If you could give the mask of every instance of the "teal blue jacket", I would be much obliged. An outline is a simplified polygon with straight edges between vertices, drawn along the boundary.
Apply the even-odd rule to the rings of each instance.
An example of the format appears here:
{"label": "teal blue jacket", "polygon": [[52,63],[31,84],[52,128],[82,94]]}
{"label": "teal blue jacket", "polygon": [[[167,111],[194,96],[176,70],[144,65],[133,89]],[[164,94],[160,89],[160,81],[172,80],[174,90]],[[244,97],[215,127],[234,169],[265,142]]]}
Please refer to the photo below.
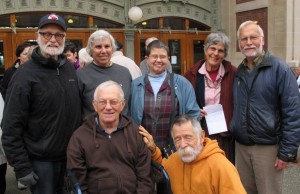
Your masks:
{"label": "teal blue jacket", "polygon": [[[200,120],[200,109],[196,101],[195,93],[193,88],[191,84],[187,79],[180,75],[176,74],[174,74],[174,82],[175,94],[178,100],[179,104],[179,115],[187,114],[192,116]],[[140,125],[142,121],[144,106],[145,85],[144,78],[145,80],[145,75],[142,76],[132,81],[131,88],[131,105],[130,110],[132,119],[133,119],[136,124]]]}

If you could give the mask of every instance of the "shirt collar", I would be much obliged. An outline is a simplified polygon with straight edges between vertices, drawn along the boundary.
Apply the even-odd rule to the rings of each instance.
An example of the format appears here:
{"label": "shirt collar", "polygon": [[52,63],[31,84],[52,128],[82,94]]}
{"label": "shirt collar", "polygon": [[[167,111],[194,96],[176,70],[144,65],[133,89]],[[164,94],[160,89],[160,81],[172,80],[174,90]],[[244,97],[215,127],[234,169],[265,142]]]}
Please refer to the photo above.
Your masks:
{"label": "shirt collar", "polygon": [[[223,77],[225,73],[225,69],[222,63],[221,62],[219,69],[217,79],[219,79],[219,77]],[[206,62],[204,63],[203,64],[198,71],[198,73],[205,75],[209,76],[208,75],[208,73],[205,66],[206,64]]]}
{"label": "shirt collar", "polygon": [[[265,51],[263,49],[262,53],[257,56],[254,60],[254,64],[255,66],[258,65],[262,62],[265,55]],[[248,65],[247,58],[245,58],[242,63],[243,65],[247,67]]]}
{"label": "shirt collar", "polygon": [[[106,131],[102,126],[99,120],[98,114],[96,117],[95,115],[95,121],[97,124],[97,129],[98,131],[102,131],[106,133],[108,133]],[[119,119],[119,122],[117,127],[113,132],[121,129],[122,127],[121,116]]]}

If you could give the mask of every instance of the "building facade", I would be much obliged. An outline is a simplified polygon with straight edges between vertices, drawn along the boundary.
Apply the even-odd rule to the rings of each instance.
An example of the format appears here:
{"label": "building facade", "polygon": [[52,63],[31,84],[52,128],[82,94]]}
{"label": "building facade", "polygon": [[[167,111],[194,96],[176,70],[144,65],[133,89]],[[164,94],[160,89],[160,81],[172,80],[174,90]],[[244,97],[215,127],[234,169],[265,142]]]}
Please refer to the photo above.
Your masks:
{"label": "building facade", "polygon": [[238,66],[244,57],[238,50],[237,44],[236,33],[238,27],[243,21],[250,20],[256,20],[260,26],[261,25],[265,33],[265,40],[266,44],[265,49],[269,50],[272,53],[284,60],[293,67],[295,66],[299,66],[300,54],[300,0],[229,0],[221,1],[221,26],[225,33],[228,34],[231,40],[231,46],[228,59]]}
{"label": "building facade", "polygon": [[[238,65],[243,58],[237,47],[236,34],[237,28],[243,21],[251,19],[257,21],[265,31],[266,37],[266,49],[277,55],[293,65],[299,64],[300,56],[299,36],[300,30],[300,16],[295,15],[300,11],[300,0],[289,0],[285,1],[279,0],[42,0],[2,0],[0,4],[0,60],[2,69],[7,69],[16,59],[15,52],[16,46],[24,41],[35,41],[35,34],[40,17],[46,13],[56,13],[62,15],[68,23],[67,39],[73,41],[80,48],[86,46],[89,35],[97,29],[105,29],[111,32],[114,37],[125,45],[125,54],[135,60],[138,65],[144,57],[145,53],[144,43],[147,38],[155,36],[163,41],[170,47],[171,63],[175,72],[182,74],[197,61],[204,57],[203,44],[206,37],[211,31],[223,31],[231,38],[231,45],[228,58],[234,65]],[[127,13],[132,6],[138,6],[143,12],[142,19],[132,22]]]}

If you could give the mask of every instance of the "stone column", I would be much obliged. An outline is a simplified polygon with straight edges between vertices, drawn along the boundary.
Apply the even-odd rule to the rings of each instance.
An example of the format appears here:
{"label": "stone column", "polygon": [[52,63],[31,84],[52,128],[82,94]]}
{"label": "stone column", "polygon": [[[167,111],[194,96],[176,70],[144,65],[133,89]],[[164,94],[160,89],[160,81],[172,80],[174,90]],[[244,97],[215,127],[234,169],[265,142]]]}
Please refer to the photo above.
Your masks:
{"label": "stone column", "polygon": [[126,56],[132,59],[133,61],[134,59],[134,53],[135,55],[134,50],[135,52],[134,45],[134,31],[131,29],[127,27],[127,29],[125,31],[125,41],[126,49],[125,47],[126,51]]}

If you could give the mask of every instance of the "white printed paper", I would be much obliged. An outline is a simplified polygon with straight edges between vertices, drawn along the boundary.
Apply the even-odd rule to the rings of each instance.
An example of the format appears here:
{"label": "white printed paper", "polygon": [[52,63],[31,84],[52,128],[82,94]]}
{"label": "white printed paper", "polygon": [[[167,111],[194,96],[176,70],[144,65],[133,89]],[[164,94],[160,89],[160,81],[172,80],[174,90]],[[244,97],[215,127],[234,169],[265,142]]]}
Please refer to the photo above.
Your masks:
{"label": "white printed paper", "polygon": [[177,64],[177,56],[171,56],[171,64]]}
{"label": "white printed paper", "polygon": [[221,104],[218,104],[214,105],[210,105],[202,108],[207,112],[207,115],[205,117],[209,134],[210,135],[228,131],[227,128],[226,122],[222,105]]}

